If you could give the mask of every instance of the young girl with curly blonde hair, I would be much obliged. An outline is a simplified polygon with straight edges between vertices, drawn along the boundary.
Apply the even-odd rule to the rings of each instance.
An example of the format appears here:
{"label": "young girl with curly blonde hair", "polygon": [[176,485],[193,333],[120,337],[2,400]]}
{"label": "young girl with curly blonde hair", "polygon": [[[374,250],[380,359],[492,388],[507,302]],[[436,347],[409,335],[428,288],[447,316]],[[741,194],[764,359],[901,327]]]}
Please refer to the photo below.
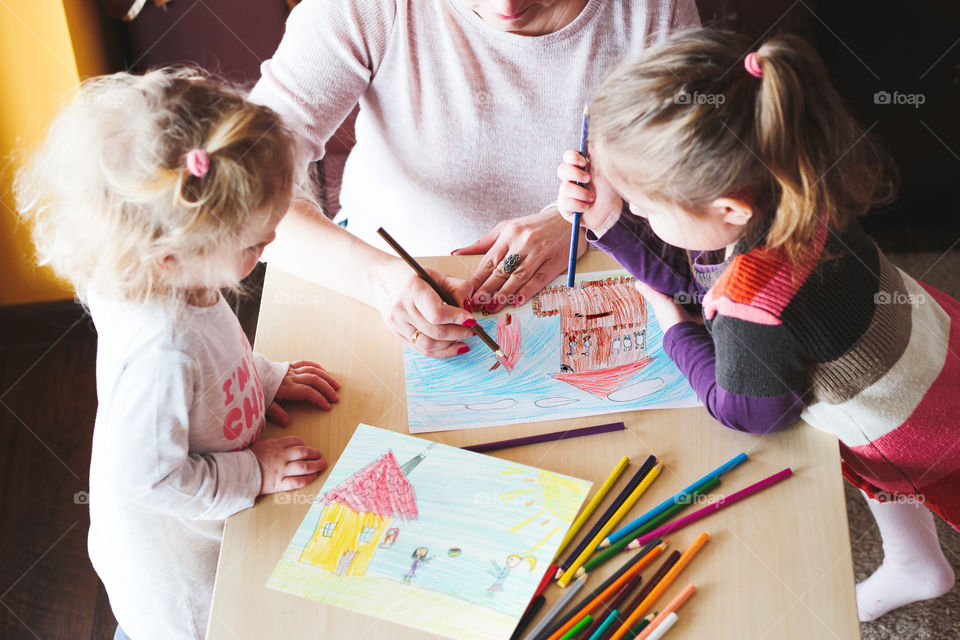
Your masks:
{"label": "young girl with curly blonde hair", "polygon": [[[885,558],[879,569],[856,588],[860,620],[870,620],[908,602],[939,596],[952,588],[955,576],[938,543],[933,513],[960,529],[960,303],[893,267],[854,219],[892,194],[887,161],[845,109],[816,53],[798,36],[776,36],[751,53],[749,40],[732,34],[706,30],[681,35],[646,51],[641,58],[624,64],[605,81],[591,105],[591,161],[568,151],[557,173],[563,181],[558,205],[565,218],[580,210],[590,238],[636,275],[664,330],[663,348],[682,370],[708,411],[725,426],[754,433],[770,433],[800,419],[839,438],[844,475],[864,491],[882,533]],[[679,302],[702,302],[702,317],[692,315]]]}
{"label": "young girl with curly blonde hair", "polygon": [[319,452],[295,436],[257,440],[267,416],[283,425],[289,418],[275,400],[308,400],[327,410],[337,399],[338,383],[315,362],[279,363],[253,353],[239,323],[219,290],[235,287],[252,271],[290,202],[294,181],[294,141],[272,110],[249,103],[240,94],[194,71],[157,70],[138,77],[124,72],[87,81],[52,123],[46,139],[17,175],[16,194],[20,213],[32,224],[40,261],[71,282],[89,309],[98,332],[97,371],[98,403],[90,471],[90,558],[106,588],[118,623],[117,638],[204,638],[224,518],[252,505],[258,495],[303,487],[327,467]]}

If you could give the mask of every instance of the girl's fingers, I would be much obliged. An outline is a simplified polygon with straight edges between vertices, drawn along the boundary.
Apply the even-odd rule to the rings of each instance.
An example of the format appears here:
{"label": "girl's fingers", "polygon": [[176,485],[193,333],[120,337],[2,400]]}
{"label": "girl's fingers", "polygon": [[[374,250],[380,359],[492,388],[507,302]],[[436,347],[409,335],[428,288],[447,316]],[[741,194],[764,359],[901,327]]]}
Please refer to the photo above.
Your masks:
{"label": "girl's fingers", "polygon": [[639,280],[635,280],[635,287],[643,296],[651,301],[651,303],[661,303],[665,302],[673,304],[673,300],[668,296],[653,288],[647,284]]}
{"label": "girl's fingers", "polygon": [[564,163],[581,167],[587,167],[587,159],[576,150],[571,149],[564,152],[563,156],[562,156]]}
{"label": "girl's fingers", "polygon": [[283,472],[286,477],[294,476],[300,476],[319,473],[327,468],[328,464],[324,459],[310,459],[308,460],[296,460],[288,462],[284,467]]}
{"label": "girl's fingers", "polygon": [[299,445],[303,445],[304,443],[303,439],[299,436],[291,435],[289,436],[284,436],[280,438],[276,438],[275,441],[280,445],[286,448],[293,447]]}
{"label": "girl's fingers", "polygon": [[326,370],[320,364],[313,361],[305,360],[301,360],[290,364],[293,369],[304,367],[309,367],[316,368],[322,370]]}
{"label": "girl's fingers", "polygon": [[289,423],[289,415],[278,403],[272,402],[266,410],[266,418],[282,426],[287,426]]}
{"label": "girl's fingers", "polygon": [[319,459],[323,456],[320,451],[314,448],[304,444],[288,447],[284,451],[287,463],[297,460],[308,460]]}
{"label": "girl's fingers", "polygon": [[308,366],[299,367],[295,370],[295,374],[312,374],[322,378],[336,390],[339,390],[340,385],[333,377],[333,376],[324,369]]}
{"label": "girl's fingers", "polygon": [[594,202],[596,198],[593,192],[589,189],[576,184],[572,182],[564,182],[559,189],[559,196],[583,202],[587,208]]}
{"label": "girl's fingers", "polygon": [[299,384],[290,390],[294,393],[288,398],[294,400],[305,401],[314,404],[323,410],[329,410],[332,408],[330,402],[325,396],[316,389],[308,385]]}
{"label": "girl's fingers", "polygon": [[300,489],[312,483],[320,475],[316,473],[306,475],[300,475],[284,477],[279,483],[277,491],[286,491]]}
{"label": "girl's fingers", "polygon": [[314,374],[295,374],[292,379],[296,383],[310,387],[322,393],[330,402],[335,402],[339,400],[338,395],[332,386],[321,376]]}
{"label": "girl's fingers", "polygon": [[562,164],[558,166],[557,175],[562,181],[569,182],[589,183],[591,177],[590,173],[578,167],[567,164]]}

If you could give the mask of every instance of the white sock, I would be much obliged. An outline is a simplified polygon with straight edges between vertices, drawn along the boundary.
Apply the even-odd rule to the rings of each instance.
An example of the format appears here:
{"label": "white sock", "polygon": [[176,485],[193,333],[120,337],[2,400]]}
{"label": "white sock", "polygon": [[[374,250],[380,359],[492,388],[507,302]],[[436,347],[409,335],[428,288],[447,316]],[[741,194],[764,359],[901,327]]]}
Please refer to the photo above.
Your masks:
{"label": "white sock", "polygon": [[859,621],[871,621],[894,609],[916,601],[938,597],[953,589],[954,573],[940,546],[936,531],[933,514],[924,506],[913,501],[899,503],[896,499],[883,503],[867,498],[867,502],[877,522],[882,538],[884,554],[883,564],[868,578],[856,586]]}

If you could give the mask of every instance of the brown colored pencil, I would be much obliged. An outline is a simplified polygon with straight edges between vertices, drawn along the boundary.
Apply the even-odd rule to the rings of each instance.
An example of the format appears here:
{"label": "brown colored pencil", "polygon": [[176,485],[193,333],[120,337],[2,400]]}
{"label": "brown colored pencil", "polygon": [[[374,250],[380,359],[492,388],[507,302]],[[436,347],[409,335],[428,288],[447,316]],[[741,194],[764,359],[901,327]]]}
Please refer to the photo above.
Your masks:
{"label": "brown colored pencil", "polygon": [[[446,304],[459,308],[461,307],[454,298],[435,281],[429,274],[390,234],[380,227],[377,232],[394,250],[399,256],[406,263],[428,284]],[[505,356],[499,346],[484,330],[480,325],[476,324],[472,328],[473,332],[500,358]]]}

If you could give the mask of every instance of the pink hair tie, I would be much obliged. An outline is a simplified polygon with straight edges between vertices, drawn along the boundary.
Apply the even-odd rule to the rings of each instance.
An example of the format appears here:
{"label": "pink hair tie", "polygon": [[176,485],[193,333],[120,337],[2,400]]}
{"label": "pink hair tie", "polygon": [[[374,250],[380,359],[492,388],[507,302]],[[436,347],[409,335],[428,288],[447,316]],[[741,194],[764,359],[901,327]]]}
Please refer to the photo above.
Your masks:
{"label": "pink hair tie", "polygon": [[744,67],[748,73],[757,78],[762,78],[762,69],[757,61],[756,52],[749,52],[744,59]]}
{"label": "pink hair tie", "polygon": [[207,152],[201,148],[195,148],[187,153],[185,162],[188,169],[193,176],[200,178],[206,175],[209,169],[209,158]]}

